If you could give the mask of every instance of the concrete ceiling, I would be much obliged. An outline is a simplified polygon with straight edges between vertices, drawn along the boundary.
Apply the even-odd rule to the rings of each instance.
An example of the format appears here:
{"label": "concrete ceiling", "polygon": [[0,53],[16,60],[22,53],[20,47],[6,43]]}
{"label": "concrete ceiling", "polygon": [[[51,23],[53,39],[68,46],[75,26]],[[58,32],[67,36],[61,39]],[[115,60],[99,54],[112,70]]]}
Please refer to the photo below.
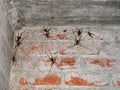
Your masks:
{"label": "concrete ceiling", "polygon": [[[14,10],[12,9],[10,14],[13,19],[14,19],[16,15],[17,17],[15,18],[20,19],[21,23],[23,23],[27,25],[72,25],[96,23],[105,24],[119,24],[120,22],[120,0],[8,0],[9,8],[14,8]],[[16,12],[16,13],[14,12],[15,10]]]}

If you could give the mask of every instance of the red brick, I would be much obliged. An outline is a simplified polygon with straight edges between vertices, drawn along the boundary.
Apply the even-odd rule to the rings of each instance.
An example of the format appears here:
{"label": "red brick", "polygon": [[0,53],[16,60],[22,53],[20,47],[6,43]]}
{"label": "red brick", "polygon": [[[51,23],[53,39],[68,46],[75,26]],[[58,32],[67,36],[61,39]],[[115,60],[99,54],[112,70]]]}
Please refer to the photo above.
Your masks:
{"label": "red brick", "polygon": [[99,53],[98,48],[100,44],[100,42],[94,43],[90,40],[82,42],[81,41],[81,45],[74,45],[75,42],[74,41],[61,43],[60,47],[60,51],[59,49],[61,55],[70,54],[83,55],[98,55]]}
{"label": "red brick", "polygon": [[114,31],[112,30],[100,30],[98,34],[102,36],[104,40],[112,41],[111,40],[111,38],[115,37],[113,35]]}
{"label": "red brick", "polygon": [[107,82],[106,77],[95,75],[80,75],[74,74],[70,74],[68,75],[67,75],[65,80],[65,84],[71,86],[105,86],[109,85],[108,80]]}
{"label": "red brick", "polygon": [[118,74],[113,74],[113,78],[112,78],[114,83],[116,86],[120,86],[120,73],[116,73]]}
{"label": "red brick", "polygon": [[28,85],[28,82],[26,78],[22,77],[21,76],[19,83],[21,85]]}
{"label": "red brick", "polygon": [[54,75],[49,75],[42,77],[40,77],[36,78],[34,82],[33,81],[33,85],[57,85],[61,84],[61,77],[57,75],[52,74]]}
{"label": "red brick", "polygon": [[[95,34],[93,36],[93,40],[104,40],[105,39],[104,34],[102,30],[91,30],[90,33]],[[90,36],[86,36],[90,39],[92,38]]]}
{"label": "red brick", "polygon": [[57,34],[56,37],[57,38],[61,40],[68,39],[67,36],[67,34]]}
{"label": "red brick", "polygon": [[[56,73],[45,72],[35,71],[28,71],[22,70],[24,71],[20,70],[22,71],[18,72],[18,74],[16,78],[18,80],[15,80],[16,84],[19,80],[19,83],[22,83],[20,85],[24,86],[35,85],[60,85],[61,83],[61,75]],[[28,78],[25,78],[26,77]]]}
{"label": "red brick", "polygon": [[44,46],[44,54],[50,54],[48,53],[57,54],[58,52],[58,42],[50,41],[48,43],[47,41],[45,45]]}
{"label": "red brick", "polygon": [[74,42],[66,42],[62,43],[59,44],[61,44],[59,49],[59,53],[62,55],[71,54],[78,54],[77,46],[73,46],[74,44]]}
{"label": "red brick", "polygon": [[20,33],[24,32],[22,35],[23,40],[24,38],[23,42],[27,40],[30,40],[32,37],[32,33],[28,30],[23,30],[15,32],[15,36],[17,37],[19,32],[19,36],[20,34]]}
{"label": "red brick", "polygon": [[42,88],[40,89],[38,90],[62,90],[62,89],[50,88]]}
{"label": "red brick", "polygon": [[17,86],[12,89],[9,90],[37,90],[37,88],[30,86]]}
{"label": "red brick", "polygon": [[91,71],[105,70],[115,70],[113,71],[119,70],[119,66],[120,66],[119,60],[114,59],[110,58],[86,58],[85,61],[87,69]]}
{"label": "red brick", "polygon": [[103,51],[106,55],[110,55],[114,56],[115,55],[119,55],[120,51],[120,48],[118,44],[110,43],[112,44],[106,45],[106,46],[104,50]]}
{"label": "red brick", "polygon": [[77,67],[76,62],[76,58],[74,57],[62,57],[61,56],[60,61],[57,66],[58,66],[58,68],[62,69],[60,70],[69,69],[76,69]]}
{"label": "red brick", "polygon": [[35,40],[45,40],[43,34],[40,29],[36,29],[31,31],[32,35],[32,39]]}
{"label": "red brick", "polygon": [[[43,31],[43,27],[40,27],[42,28],[32,30],[31,32],[32,34],[32,38],[35,40],[40,40],[44,41],[48,38],[43,34],[42,29]],[[51,34],[52,29],[50,32],[50,38],[48,39],[52,39],[52,32]]]}
{"label": "red brick", "polygon": [[28,56],[24,57],[19,58],[19,60],[17,62],[16,67],[17,65],[16,69],[27,70],[38,70],[39,66],[38,68],[39,63],[38,65],[39,59],[38,61],[37,57]]}
{"label": "red brick", "polygon": [[31,90],[27,88],[17,88],[19,89],[15,89],[18,90]]}
{"label": "red brick", "polygon": [[30,37],[30,32],[26,31],[24,34],[25,39],[31,38]]}
{"label": "red brick", "polygon": [[43,90],[55,90],[51,88],[47,89],[40,89]]}
{"label": "red brick", "polygon": [[[58,69],[57,65],[59,60],[57,56],[55,55],[53,55],[53,59],[54,57],[55,59],[54,58],[55,62],[53,65],[52,63],[49,59],[49,58],[50,57],[46,56],[43,57],[42,55],[39,59],[38,57],[39,61],[39,70],[43,70],[41,71],[48,70],[46,71],[51,70],[58,70]],[[48,55],[50,55],[49,53]]]}
{"label": "red brick", "polygon": [[78,61],[77,58],[73,56],[74,57],[70,56],[72,57],[64,57],[52,56],[57,58],[54,60],[56,60],[54,64],[52,66],[52,62],[48,59],[47,55],[46,57],[40,57],[39,61],[40,59],[39,63],[40,61],[39,66],[39,70],[43,70],[41,71],[46,70],[52,70],[56,71],[63,70],[74,69],[78,69],[79,67],[80,66],[76,63],[79,63],[79,59]]}
{"label": "red brick", "polygon": [[91,40],[86,40],[82,42],[81,41],[81,45],[78,45],[78,54],[81,55],[98,55],[99,53],[98,48],[101,42],[94,41],[94,42]]}
{"label": "red brick", "polygon": [[37,32],[33,32],[33,34],[34,38],[33,36],[34,39],[47,40],[45,39],[52,40],[65,40],[70,39],[71,34],[70,30],[67,30],[65,33],[64,30],[66,29],[62,28],[57,29],[59,28],[51,28],[49,36],[49,38],[46,37],[42,32],[43,28],[38,29],[40,30],[34,30]]}
{"label": "red brick", "polygon": [[24,54],[28,55],[35,54],[35,53],[42,54],[43,52],[44,45],[40,44],[42,45],[36,44],[28,44],[30,45],[22,46],[20,47],[17,52],[19,54]]}
{"label": "red brick", "polygon": [[40,88],[42,89],[38,89],[41,90],[56,90],[53,88]]}
{"label": "red brick", "polygon": [[27,51],[26,52],[27,54],[31,54],[35,52],[39,52],[42,51],[43,46],[37,45],[32,45],[30,46],[29,46]]}
{"label": "red brick", "polygon": [[117,86],[120,86],[120,80],[117,81]]}
{"label": "red brick", "polygon": [[70,40],[71,38],[71,30],[66,28],[54,28],[52,32],[52,34],[54,38],[54,40]]}

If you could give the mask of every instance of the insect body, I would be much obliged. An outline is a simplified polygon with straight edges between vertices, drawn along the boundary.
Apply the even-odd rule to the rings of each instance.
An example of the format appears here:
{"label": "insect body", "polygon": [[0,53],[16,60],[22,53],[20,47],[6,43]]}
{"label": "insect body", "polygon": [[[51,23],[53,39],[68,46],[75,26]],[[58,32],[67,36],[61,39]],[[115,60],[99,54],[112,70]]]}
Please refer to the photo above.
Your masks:
{"label": "insect body", "polygon": [[86,36],[85,39],[87,36],[91,38],[93,43],[94,43],[94,39],[93,39],[95,35],[95,34],[89,31],[88,31]]}
{"label": "insect body", "polygon": [[22,36],[24,32],[23,32],[19,34],[18,32],[18,36],[17,34],[15,41],[16,43],[15,48],[20,46],[21,45],[23,40],[25,39],[23,38],[22,37]]}
{"label": "insect body", "polygon": [[89,37],[94,38],[92,37],[96,34],[90,32],[89,30],[87,33]]}
{"label": "insect body", "polygon": [[63,32],[67,32],[67,30],[63,30]]}
{"label": "insect body", "polygon": [[81,30],[77,30],[79,31],[77,32],[78,36],[82,35],[82,31]]}
{"label": "insect body", "polygon": [[[74,40],[75,42],[73,46],[76,45],[78,45],[89,50],[90,50],[90,49],[81,44],[81,41],[85,40],[83,38],[83,33],[82,29],[75,28],[77,29],[76,35],[75,33],[74,36]],[[92,33],[88,33],[91,35],[92,35]]]}
{"label": "insect body", "polygon": [[12,58],[13,64],[15,64],[16,60],[16,56],[14,55]]}
{"label": "insect body", "polygon": [[48,57],[51,63],[51,66],[55,65],[53,64],[57,64],[56,61],[56,57],[53,57],[52,54],[50,55],[48,55]]}
{"label": "insect body", "polygon": [[76,37],[74,45],[79,45],[80,43],[80,39],[77,39]]}
{"label": "insect body", "polygon": [[52,54],[48,55],[47,53],[48,59],[51,63],[51,67],[49,73],[52,69],[54,64],[56,64],[57,66],[56,57],[53,57]]}
{"label": "insect body", "polygon": [[16,61],[17,63],[16,58],[16,54],[17,50],[22,43],[22,42],[25,38],[22,37],[22,36],[24,32],[20,33],[19,32],[15,39],[15,43],[16,43],[14,50],[13,57],[12,56],[13,65]]}
{"label": "insect body", "polygon": [[50,38],[50,32],[51,28],[47,28],[43,27],[45,28],[42,30],[43,35],[47,36],[46,37],[46,38]]}
{"label": "insect body", "polygon": [[75,36],[74,34],[75,39],[74,37],[75,44],[73,45],[79,45],[82,40],[82,30],[78,29],[78,30]]}

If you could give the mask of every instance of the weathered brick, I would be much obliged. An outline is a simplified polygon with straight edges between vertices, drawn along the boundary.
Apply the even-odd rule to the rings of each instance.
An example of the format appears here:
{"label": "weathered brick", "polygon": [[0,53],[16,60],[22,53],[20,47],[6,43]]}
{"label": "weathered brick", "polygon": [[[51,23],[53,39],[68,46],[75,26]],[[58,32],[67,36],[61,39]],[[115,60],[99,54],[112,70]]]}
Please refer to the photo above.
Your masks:
{"label": "weathered brick", "polygon": [[22,85],[28,85],[28,82],[26,78],[22,77],[21,77],[19,81],[19,84]]}
{"label": "weathered brick", "polygon": [[77,59],[73,58],[69,58],[65,57],[67,58],[61,58],[61,63],[60,61],[59,68],[60,66],[62,70],[64,67],[69,67],[74,68],[75,63],[76,61],[75,60]]}
{"label": "weathered brick", "polygon": [[16,31],[15,33],[15,37],[20,36],[21,36],[21,32],[22,33],[22,37],[20,37],[24,40],[22,42],[26,41],[27,40],[31,40],[32,38],[32,33],[28,30],[19,30],[21,31]]}
{"label": "weathered brick", "polygon": [[38,70],[39,66],[38,68],[39,62],[39,61],[36,56],[24,56],[22,57],[18,57],[17,60],[16,67],[17,65],[16,69],[27,70]]}
{"label": "weathered brick", "polygon": [[34,76],[35,75],[32,75],[33,74],[25,70],[16,69],[14,72],[15,72],[15,73],[11,81],[10,80],[11,84],[10,83],[11,87],[15,87],[20,85],[23,86],[28,86],[30,83],[30,79],[29,79],[31,75]]}
{"label": "weathered brick", "polygon": [[107,45],[106,46],[103,51],[106,55],[112,55],[112,56],[116,55],[120,55],[119,52],[120,54],[120,48],[119,44],[111,43],[110,43]]}
{"label": "weathered brick", "polygon": [[78,59],[77,58],[73,56],[69,57],[61,57],[54,55],[53,58],[55,58],[55,62],[56,63],[52,64],[52,61],[50,61],[48,56],[44,57],[42,55],[39,59],[39,70],[43,70],[41,71],[46,70],[48,71],[49,70],[56,71],[63,70],[76,69],[81,69],[79,67],[79,63],[80,63]]}
{"label": "weathered brick", "polygon": [[[90,32],[94,34],[93,37],[94,40],[103,41],[107,40],[111,40],[111,39],[113,36],[113,31],[111,30],[99,29],[95,28],[97,29],[91,29],[93,28],[87,30],[91,31]],[[88,37],[89,37],[89,36],[88,35]]]}
{"label": "weathered brick", "polygon": [[76,46],[74,46],[74,42],[64,42],[62,43],[61,41],[60,45],[59,52],[61,55],[74,54],[78,54],[78,51]]}
{"label": "weathered brick", "polygon": [[77,53],[80,55],[98,55],[99,53],[98,47],[100,44],[100,40],[99,42],[97,41],[88,40],[81,42],[81,45],[78,45],[78,49],[76,50],[80,51]]}
{"label": "weathered brick", "polygon": [[104,33],[103,32],[104,30],[97,29],[89,28],[82,28],[82,36],[84,40],[93,40],[98,41],[105,40]]}
{"label": "weathered brick", "polygon": [[33,42],[28,42],[28,43],[23,45],[20,47],[19,48],[17,52],[17,53],[22,55],[26,55],[39,54],[43,54],[44,44],[43,42],[39,43],[35,42],[37,43]]}
{"label": "weathered brick", "polygon": [[48,88],[42,88],[39,90],[60,90],[60,89]]}
{"label": "weathered brick", "polygon": [[32,86],[16,86],[16,87],[11,90],[36,90],[38,89]]}
{"label": "weathered brick", "polygon": [[79,64],[78,66],[79,60],[75,57],[73,56],[69,57],[65,56],[67,57],[60,57],[59,60],[58,65],[57,65],[59,69],[63,70],[76,69],[74,70],[80,69]]}
{"label": "weathered brick", "polygon": [[107,76],[101,75],[81,75],[76,73],[72,74],[74,73],[70,74],[67,74],[65,78],[65,84],[71,86],[108,86],[109,84],[108,79],[107,81]]}
{"label": "weathered brick", "polygon": [[36,85],[60,85],[61,83],[61,75],[57,73],[50,73],[49,71],[47,72],[42,72],[32,71],[28,71],[22,70],[24,71],[16,71],[18,72],[13,81],[10,82],[15,83],[15,84],[11,86],[21,85],[23,86]]}
{"label": "weathered brick", "polygon": [[[62,88],[58,86],[56,87],[52,86],[48,86],[46,87],[38,88],[38,90],[66,90],[66,88]],[[69,87],[69,89],[70,89],[70,88]]]}
{"label": "weathered brick", "polygon": [[41,88],[43,89],[39,89],[42,90],[56,90],[52,88]]}
{"label": "weathered brick", "polygon": [[119,44],[120,42],[120,36],[119,38],[120,32],[116,30],[113,30],[113,36],[115,36],[111,39],[117,44]]}
{"label": "weathered brick", "polygon": [[88,41],[83,41],[82,40],[81,45],[74,45],[75,42],[74,41],[70,42],[67,42],[61,43],[60,47],[60,51],[59,49],[61,55],[69,54],[82,55],[98,55],[99,53],[97,45],[101,45],[100,44],[99,42],[95,43],[94,43],[90,40],[86,40]]}
{"label": "weathered brick", "polygon": [[64,34],[57,34],[56,37],[57,38],[61,40],[68,39],[70,39],[66,36],[68,35],[66,34],[62,33]]}
{"label": "weathered brick", "polygon": [[[51,27],[46,27],[48,26],[44,27],[40,27],[39,29],[34,29],[35,32],[32,33],[33,39],[38,39],[42,41],[49,40],[54,40],[53,28]],[[46,29],[44,28],[49,29],[50,29],[49,34],[48,36],[50,37],[48,37],[46,36],[46,32],[42,30]]]}
{"label": "weathered brick", "polygon": [[110,70],[115,71],[116,71],[120,70],[119,68],[120,64],[119,60],[110,58],[85,58],[85,62],[87,70],[92,71],[98,72],[99,71],[107,70],[112,71]]}
{"label": "weathered brick", "polygon": [[59,60],[57,56],[56,55],[52,55],[53,58],[55,63],[53,64],[51,60],[49,59],[51,58],[51,54],[49,54],[45,56],[41,56],[39,59],[38,57],[39,61],[39,70],[44,71],[44,70],[51,71],[58,70],[58,69],[57,65]]}
{"label": "weathered brick", "polygon": [[32,38],[35,40],[45,40],[45,38],[42,32],[41,33],[41,28],[37,29],[32,30],[31,34],[32,32]]}
{"label": "weathered brick", "polygon": [[58,52],[58,50],[59,46],[57,41],[53,41],[49,40],[51,41],[45,42],[44,47],[44,54],[50,54],[48,53],[57,54]]}
{"label": "weathered brick", "polygon": [[72,87],[57,89],[60,90],[119,90],[119,89],[111,87],[92,87],[88,86],[84,87],[83,86],[79,87]]}
{"label": "weathered brick", "polygon": [[54,28],[52,33],[54,36],[54,40],[70,40],[71,38],[71,30],[68,28],[64,28],[66,27],[62,28]]}
{"label": "weathered brick", "polygon": [[60,85],[61,83],[61,76],[54,74],[48,74],[50,75],[43,76],[36,78],[35,79],[33,83],[31,84],[36,85]]}
{"label": "weathered brick", "polygon": [[111,56],[118,55],[119,55],[120,51],[119,53],[120,49],[119,43],[120,39],[119,41],[119,35],[118,37],[119,32],[118,31],[110,30],[102,30],[104,37],[104,41],[102,41],[100,46],[99,47],[99,51],[100,49],[101,53],[103,53],[107,55],[113,55]]}
{"label": "weathered brick", "polygon": [[115,86],[120,86],[120,73],[116,73],[118,74],[113,74],[112,80],[113,80]]}

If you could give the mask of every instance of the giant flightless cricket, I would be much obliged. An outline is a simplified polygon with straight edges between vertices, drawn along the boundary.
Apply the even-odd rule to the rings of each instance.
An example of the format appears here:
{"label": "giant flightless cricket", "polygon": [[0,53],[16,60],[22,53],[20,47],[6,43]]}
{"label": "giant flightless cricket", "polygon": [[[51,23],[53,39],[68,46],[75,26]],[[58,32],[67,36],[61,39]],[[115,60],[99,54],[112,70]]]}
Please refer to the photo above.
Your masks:
{"label": "giant flightless cricket", "polygon": [[45,26],[42,30],[43,35],[47,38],[50,38],[50,32],[51,28],[45,28]]}
{"label": "giant flightless cricket", "polygon": [[18,61],[16,61],[16,56],[17,50],[22,43],[22,41],[26,38],[23,38],[23,33],[25,32],[19,33],[18,31],[18,34],[15,38],[15,45],[14,52],[12,58],[13,64]]}

